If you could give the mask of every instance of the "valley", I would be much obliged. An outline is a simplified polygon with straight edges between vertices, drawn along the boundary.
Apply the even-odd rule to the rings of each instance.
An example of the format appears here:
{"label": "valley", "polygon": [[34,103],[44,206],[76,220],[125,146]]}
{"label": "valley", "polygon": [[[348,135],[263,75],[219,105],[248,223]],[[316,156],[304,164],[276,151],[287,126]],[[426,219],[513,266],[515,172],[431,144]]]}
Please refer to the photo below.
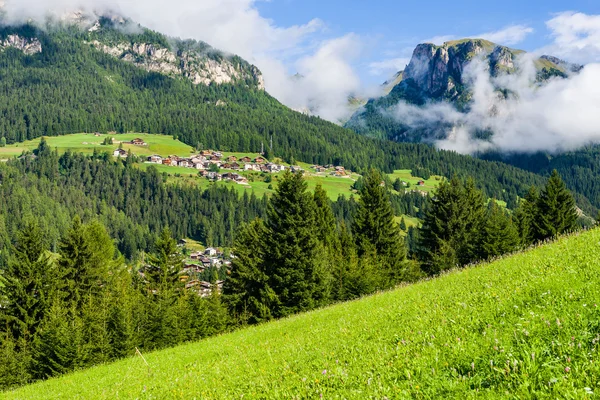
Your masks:
{"label": "valley", "polygon": [[596,363],[600,264],[600,232],[596,230],[568,237],[491,263],[452,272],[436,279],[407,286],[359,300],[342,304],[163,351],[133,356],[117,363],[97,367],[0,395],[4,399],[47,399],[61,397],[92,399],[160,397],[236,398],[243,395],[255,398],[340,396],[348,399],[379,398],[423,398],[456,397],[499,398],[559,396],[567,392],[583,399],[594,389],[600,372]]}
{"label": "valley", "polygon": [[[279,2],[211,7],[205,3],[142,5],[140,19],[161,9],[165,12],[147,28],[117,10],[99,6],[48,12],[44,3],[36,14],[12,1],[0,3],[0,398],[258,398],[434,399],[439,398],[592,398],[600,388],[598,308],[600,301],[600,160],[594,100],[600,99],[594,79],[600,68],[551,46],[528,52],[516,49],[533,28],[522,25],[463,39],[456,35],[432,37],[412,31],[410,41],[385,40],[356,33],[323,39],[331,27],[324,18],[284,28],[261,16],[262,7],[277,8]],[[364,14],[380,7],[410,13],[411,5],[369,6]],[[560,14],[546,25],[557,42],[556,19],[583,16]],[[197,11],[167,24],[181,6]],[[354,70],[359,67],[372,76],[370,85]],[[260,34],[251,36],[246,29],[259,21]],[[369,61],[365,49],[386,59]],[[241,15],[244,23],[224,24]],[[177,29],[192,22],[194,31]]]}

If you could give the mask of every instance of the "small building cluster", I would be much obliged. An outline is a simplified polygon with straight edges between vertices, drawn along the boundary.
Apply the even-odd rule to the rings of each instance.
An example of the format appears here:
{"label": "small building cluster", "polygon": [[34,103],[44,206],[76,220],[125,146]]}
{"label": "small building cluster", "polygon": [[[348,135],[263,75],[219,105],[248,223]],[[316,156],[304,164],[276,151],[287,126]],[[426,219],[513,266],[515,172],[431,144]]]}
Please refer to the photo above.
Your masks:
{"label": "small building cluster", "polygon": [[337,177],[347,177],[351,176],[351,172],[346,170],[345,167],[341,166],[327,165],[323,166],[319,165],[313,165],[311,168],[315,170],[318,173],[329,173],[329,175]]}
{"label": "small building cluster", "polygon": [[212,180],[231,180],[240,183],[247,183],[247,178],[235,173],[227,173],[221,174],[209,171],[212,165],[216,165],[219,168],[234,171],[252,171],[270,173],[278,173],[286,170],[285,166],[269,162],[264,158],[260,156],[253,159],[249,157],[245,157],[239,158],[235,156],[230,156],[225,158],[221,152],[211,151],[203,151],[198,154],[188,157],[170,156],[164,158],[158,155],[153,155],[147,158],[148,163],[158,164],[188,168],[202,171],[202,175]]}
{"label": "small building cluster", "polygon": [[218,281],[213,284],[209,282],[201,280],[201,275],[209,268],[213,267],[218,269],[225,268],[229,269],[231,265],[231,260],[225,257],[224,253],[214,248],[208,248],[202,251],[191,253],[189,257],[189,261],[185,263],[185,266],[181,276],[182,281],[185,282],[186,289],[193,290],[203,297],[209,297],[212,292],[215,287],[220,294],[222,291],[224,281]]}

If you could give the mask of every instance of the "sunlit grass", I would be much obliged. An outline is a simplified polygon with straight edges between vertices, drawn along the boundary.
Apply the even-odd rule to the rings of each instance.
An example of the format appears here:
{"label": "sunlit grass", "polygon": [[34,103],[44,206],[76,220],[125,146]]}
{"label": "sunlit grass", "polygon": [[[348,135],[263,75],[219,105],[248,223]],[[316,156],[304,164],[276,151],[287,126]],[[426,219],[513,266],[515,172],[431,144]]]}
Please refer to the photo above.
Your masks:
{"label": "sunlit grass", "polygon": [[292,398],[358,399],[437,398],[589,398],[599,389],[600,369],[597,352],[600,330],[600,229],[566,238],[514,256],[366,298],[168,350],[145,355],[150,367],[137,357],[30,386],[3,396],[7,399],[44,399],[65,398],[98,399],[128,398],[267,399]]}

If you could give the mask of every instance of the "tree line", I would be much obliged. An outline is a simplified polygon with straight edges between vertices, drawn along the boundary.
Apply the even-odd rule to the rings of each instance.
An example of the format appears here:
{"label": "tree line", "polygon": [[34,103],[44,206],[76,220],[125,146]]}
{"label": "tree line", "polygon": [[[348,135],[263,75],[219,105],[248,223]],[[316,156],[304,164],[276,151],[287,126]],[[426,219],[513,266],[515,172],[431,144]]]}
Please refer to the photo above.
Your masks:
{"label": "tree line", "polygon": [[[533,188],[514,213],[509,213],[493,200],[486,206],[486,198],[471,180],[454,179],[442,183],[424,210],[424,225],[412,239],[401,229],[394,211],[391,190],[380,172],[371,169],[363,178],[358,198],[350,212],[350,222],[337,217],[325,191],[320,186],[311,194],[303,174],[287,172],[283,174],[272,197],[266,201],[266,213],[253,217],[238,230],[233,248],[234,260],[226,275],[222,295],[215,289],[209,297],[201,297],[182,282],[183,256],[168,225],[157,234],[141,264],[128,262],[118,247],[118,241],[97,217],[83,219],[76,215],[56,240],[45,232],[46,219],[26,215],[14,237],[7,238],[0,287],[0,387],[8,388],[130,355],[137,349],[148,351],[198,339],[248,324],[258,323],[362,296],[481,260],[493,258],[576,228],[577,213],[574,201],[558,174],[554,173],[545,188],[539,193]],[[49,161],[59,155],[45,151],[42,144],[37,159],[26,161],[40,164],[34,171],[41,175],[56,172]],[[408,240],[414,240],[413,250],[407,249]],[[103,164],[91,155],[91,161]]]}
{"label": "tree line", "polygon": [[146,263],[140,267],[127,265],[117,250],[105,227],[96,220],[84,224],[77,216],[68,230],[58,243],[56,253],[50,251],[49,243],[37,221],[31,219],[19,233],[12,248],[8,265],[0,277],[0,389],[6,389],[132,355],[136,350],[149,351],[199,339],[225,331],[228,325],[228,314],[217,292],[207,299],[185,290],[180,278],[183,261],[176,242],[167,228],[156,241]]}

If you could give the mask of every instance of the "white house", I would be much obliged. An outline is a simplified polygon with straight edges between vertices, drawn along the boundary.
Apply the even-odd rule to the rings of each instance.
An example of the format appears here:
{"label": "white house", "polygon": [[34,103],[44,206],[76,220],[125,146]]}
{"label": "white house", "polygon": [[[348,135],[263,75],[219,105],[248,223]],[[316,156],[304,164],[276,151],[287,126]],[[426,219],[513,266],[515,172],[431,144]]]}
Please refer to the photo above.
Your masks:
{"label": "white house", "polygon": [[149,157],[148,158],[148,162],[156,164],[162,164],[163,160],[163,159],[161,156],[157,155],[153,155]]}
{"label": "white house", "polygon": [[205,250],[204,254],[208,256],[213,257],[217,255],[217,250],[214,248],[208,247],[210,248],[205,249]]}
{"label": "white house", "polygon": [[127,157],[128,153],[126,150],[122,149],[118,149],[114,151],[113,155],[114,157],[125,158]]}

